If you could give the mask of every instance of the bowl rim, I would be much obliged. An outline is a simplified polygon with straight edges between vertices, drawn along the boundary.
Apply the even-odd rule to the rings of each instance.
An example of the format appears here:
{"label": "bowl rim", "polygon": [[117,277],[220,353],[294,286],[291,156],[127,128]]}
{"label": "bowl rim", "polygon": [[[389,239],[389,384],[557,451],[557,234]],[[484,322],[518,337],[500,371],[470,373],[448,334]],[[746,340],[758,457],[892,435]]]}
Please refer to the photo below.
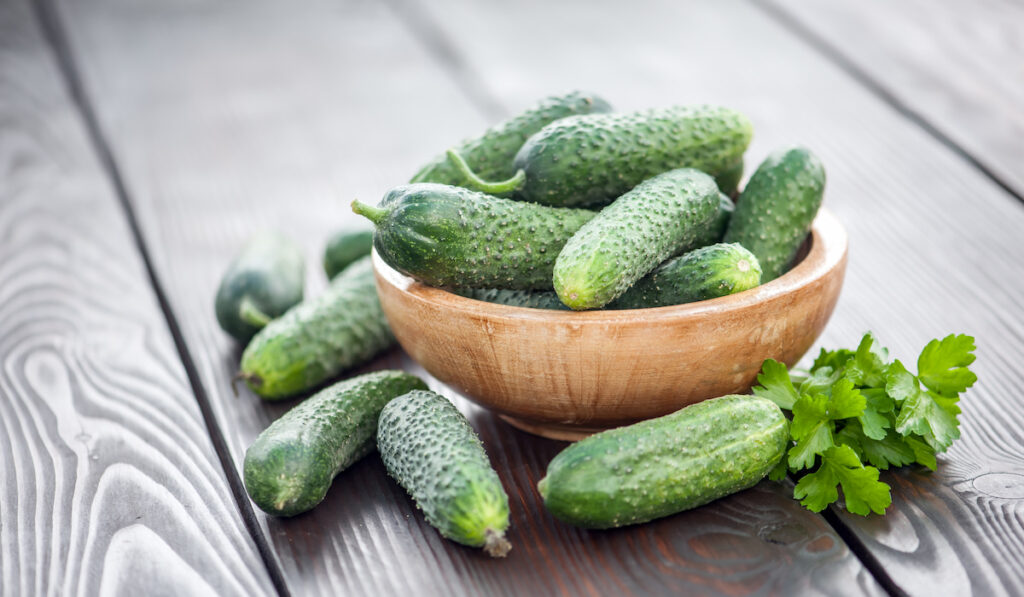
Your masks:
{"label": "bowl rim", "polygon": [[840,221],[828,210],[821,208],[811,226],[809,252],[794,268],[774,280],[751,289],[727,296],[685,304],[640,309],[573,311],[542,309],[496,304],[461,296],[441,288],[429,286],[399,272],[385,263],[376,250],[372,250],[372,262],[379,282],[386,283],[416,301],[440,306],[472,316],[513,321],[518,320],[546,321],[555,324],[578,323],[618,323],[642,321],[653,322],[738,311],[793,292],[816,282],[846,260],[848,236]]}

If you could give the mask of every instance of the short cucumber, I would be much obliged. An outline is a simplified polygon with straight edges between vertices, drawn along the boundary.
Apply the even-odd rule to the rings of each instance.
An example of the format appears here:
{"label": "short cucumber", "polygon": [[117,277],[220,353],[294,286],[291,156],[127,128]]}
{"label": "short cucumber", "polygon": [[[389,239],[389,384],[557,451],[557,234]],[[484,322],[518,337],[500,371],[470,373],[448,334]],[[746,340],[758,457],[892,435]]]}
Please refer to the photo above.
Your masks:
{"label": "short cucumber", "polygon": [[394,340],[378,298],[370,257],[363,257],[334,279],[322,295],[299,304],[269,324],[255,336],[242,354],[240,378],[245,380],[251,389],[263,398],[276,399],[291,396],[312,389],[346,369],[363,363],[392,344]]}
{"label": "short cucumber", "polygon": [[490,303],[529,308],[557,310],[570,310],[561,301],[554,291],[540,291],[493,289],[481,289],[463,288],[452,291],[461,296]]}
{"label": "short cucumber", "polygon": [[246,342],[269,322],[302,300],[305,274],[302,250],[294,242],[277,233],[262,233],[251,238],[231,263],[222,278],[215,299],[215,311],[218,322],[223,329],[240,342]]}
{"label": "short cucumber", "polygon": [[693,250],[664,263],[639,281],[623,295],[608,305],[607,309],[637,309],[681,304],[716,298],[754,288],[760,284],[761,270],[756,257],[740,245],[720,243]]}
{"label": "short cucumber", "polygon": [[789,439],[788,422],[779,407],[769,400],[752,396],[729,395],[695,404],[669,415],[593,435],[563,450],[549,464],[546,475],[537,485],[548,511],[561,520],[584,528],[610,528],[645,522],[696,507],[755,485],[768,473],[783,456]]}
{"label": "short cucumber", "polygon": [[663,173],[645,181],[623,195],[587,223],[565,244],[554,265],[553,284],[562,302],[575,310],[599,308],[617,298],[638,280],[668,258],[694,248],[707,234],[706,230],[715,223],[720,203],[720,193],[712,178],[703,172],[688,168]]}
{"label": "short cucumber", "polygon": [[557,208],[498,198],[454,186],[423,183],[396,187],[386,194],[379,207],[371,207],[356,201],[352,210],[372,220],[376,227],[374,246],[383,260],[395,269],[433,286],[522,289],[550,289],[555,259],[569,237],[595,215],[593,211]]}
{"label": "short cucumber", "polygon": [[332,279],[351,264],[361,258],[370,254],[372,248],[373,230],[340,230],[331,236],[325,248],[323,258],[323,266],[328,279]]}
{"label": "short cucumber", "polygon": [[[487,130],[481,137],[464,141],[456,149],[469,165],[481,176],[488,178],[507,178],[515,173],[514,158],[518,150],[529,137],[551,122],[571,115],[609,112],[611,108],[607,102],[593,94],[575,91],[564,95],[547,97],[522,113]],[[410,182],[430,182],[461,186],[467,181],[459,170],[451,164],[445,155],[440,155],[417,173]]]}
{"label": "short cucumber", "polygon": [[748,182],[737,202],[737,206],[723,241],[739,243],[756,255],[763,269],[762,282],[773,280],[786,272],[809,230],[822,201],[825,183],[825,171],[819,159],[809,149],[798,147],[774,151],[759,166]]}
{"label": "short cucumber", "polygon": [[266,428],[247,449],[243,466],[245,487],[251,498],[263,511],[276,516],[292,516],[311,509],[323,500],[335,476],[374,449],[379,413],[389,401],[412,390],[427,390],[426,384],[418,378],[402,371],[385,370],[366,374],[336,383],[322,390],[293,408]]}
{"label": "short cucumber", "polygon": [[[497,194],[514,192],[517,199],[564,207],[593,207],[606,205],[650,177],[670,170],[689,167],[715,175],[731,168],[740,160],[752,136],[752,125],[744,115],[728,108],[713,106],[678,106],[623,114],[593,114],[568,117],[551,123],[529,138],[515,157],[516,174],[508,180],[492,183],[482,180],[467,168],[463,168],[469,188]],[[463,166],[456,153],[448,155],[455,165]]]}
{"label": "short cucumber", "polygon": [[388,473],[412,496],[428,522],[445,537],[465,545],[484,548],[485,552],[494,557],[504,557],[511,547],[504,534],[509,525],[508,497],[484,450],[483,445],[465,417],[444,397],[429,391],[413,391],[392,401],[382,410],[377,436],[378,449]]}

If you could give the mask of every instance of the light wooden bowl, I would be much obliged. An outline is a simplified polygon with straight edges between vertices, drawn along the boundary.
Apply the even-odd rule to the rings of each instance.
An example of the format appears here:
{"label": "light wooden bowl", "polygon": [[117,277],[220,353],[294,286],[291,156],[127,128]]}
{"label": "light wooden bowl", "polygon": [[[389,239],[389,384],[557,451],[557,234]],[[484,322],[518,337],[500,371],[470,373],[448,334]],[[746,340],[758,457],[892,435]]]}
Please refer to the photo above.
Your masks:
{"label": "light wooden bowl", "polygon": [[434,377],[460,391],[520,429],[550,438],[576,440],[596,431],[670,413],[692,403],[726,394],[746,392],[755,381],[763,361],[769,357],[793,366],[814,343],[831,316],[839,295],[846,266],[847,236],[839,221],[823,209],[814,223],[798,264],[782,277],[756,288],[726,297],[684,305],[637,310],[573,312],[512,307],[473,300],[418,283],[390,268],[374,253],[377,286],[383,309],[401,346]]}

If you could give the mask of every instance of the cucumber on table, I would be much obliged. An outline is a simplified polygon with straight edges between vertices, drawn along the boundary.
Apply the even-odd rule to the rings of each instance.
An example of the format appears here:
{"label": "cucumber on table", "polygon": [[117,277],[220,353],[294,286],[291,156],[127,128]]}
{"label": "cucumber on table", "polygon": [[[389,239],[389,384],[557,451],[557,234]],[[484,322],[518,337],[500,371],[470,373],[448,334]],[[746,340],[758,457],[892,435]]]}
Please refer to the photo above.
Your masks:
{"label": "cucumber on table", "polygon": [[363,257],[370,254],[372,248],[373,236],[373,230],[340,230],[331,236],[325,248],[323,258],[323,267],[328,279],[332,279],[351,264]]}
{"label": "cucumber on table", "polygon": [[550,289],[555,259],[569,237],[594,216],[595,212],[579,209],[557,208],[498,198],[454,186],[428,183],[398,186],[387,193],[378,208],[353,201],[353,210],[371,220],[376,227],[374,245],[381,258],[393,268],[432,286],[522,289]]}
{"label": "cucumber on table", "polygon": [[302,250],[293,242],[279,233],[262,233],[251,238],[231,263],[222,278],[215,299],[215,313],[221,328],[239,341],[245,343],[268,323],[302,300],[305,274]]}
{"label": "cucumber on table", "polygon": [[606,205],[648,178],[670,170],[689,167],[715,175],[736,167],[752,137],[752,126],[748,118],[737,111],[718,106],[678,106],[623,114],[594,114],[568,117],[551,123],[529,138],[515,157],[516,175],[503,182],[487,182],[467,168],[456,152],[449,152],[449,158],[466,174],[468,187],[493,194],[513,193],[517,199],[564,207],[593,207]]}
{"label": "cucumber on table", "polygon": [[620,197],[579,229],[564,246],[555,263],[553,273],[554,288],[563,303],[575,310],[600,308],[621,295],[637,281],[668,258],[693,248],[707,236],[707,229],[715,225],[720,203],[720,193],[713,179],[705,173],[689,168],[668,171],[645,181]]}
{"label": "cucumber on table", "polygon": [[261,433],[246,451],[243,468],[245,486],[251,498],[263,511],[276,516],[291,516],[310,510],[323,500],[335,476],[374,449],[379,414],[390,400],[413,390],[427,390],[426,384],[418,378],[402,371],[384,370],[355,377],[327,387],[290,410]]}
{"label": "cucumber on table", "polygon": [[645,522],[696,507],[752,486],[765,477],[784,455],[789,438],[788,422],[779,407],[769,400],[753,396],[730,395],[694,404],[672,414],[596,434],[568,447],[552,460],[537,487],[548,510],[560,520],[585,528],[610,528]]}
{"label": "cucumber on table", "polygon": [[[477,174],[486,178],[507,178],[515,173],[514,158],[519,149],[529,137],[551,122],[571,115],[609,112],[611,108],[607,102],[593,94],[576,91],[564,95],[548,97],[524,112],[487,130],[482,136],[462,142],[455,149]],[[461,186],[467,181],[460,171],[442,154],[425,166],[411,179],[411,183],[430,182]]]}
{"label": "cucumber on table", "polygon": [[447,538],[465,545],[483,548],[486,553],[494,557],[504,557],[511,547],[504,534],[509,525],[508,497],[484,450],[483,445],[465,417],[444,397],[430,391],[413,391],[390,402],[381,413],[377,436],[378,449],[388,472],[413,498],[428,522]]}
{"label": "cucumber on table", "polygon": [[797,147],[775,151],[769,155],[753,174],[737,201],[737,205],[723,242],[739,243],[756,255],[762,267],[762,282],[771,281],[786,272],[809,230],[822,201],[825,183],[825,171],[819,159],[808,148]]}
{"label": "cucumber on table", "polygon": [[323,294],[299,304],[269,324],[255,336],[243,352],[239,375],[257,395],[267,399],[277,399],[295,395],[315,387],[346,369],[363,363],[392,344],[394,340],[378,298],[370,257],[363,257],[334,279]]}
{"label": "cucumber on table", "polygon": [[664,263],[639,281],[620,297],[608,305],[607,309],[638,309],[682,304],[716,298],[744,291],[760,285],[761,270],[756,257],[739,244],[720,243],[693,250]]}

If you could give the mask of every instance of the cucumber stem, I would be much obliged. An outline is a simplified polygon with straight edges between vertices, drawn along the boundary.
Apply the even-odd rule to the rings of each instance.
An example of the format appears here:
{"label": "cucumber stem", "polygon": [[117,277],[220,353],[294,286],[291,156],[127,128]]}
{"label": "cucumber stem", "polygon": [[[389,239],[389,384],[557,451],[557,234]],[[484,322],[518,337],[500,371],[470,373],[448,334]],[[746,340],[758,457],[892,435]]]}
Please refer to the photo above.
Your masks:
{"label": "cucumber stem", "polygon": [[263,328],[273,319],[257,307],[250,297],[246,296],[241,301],[239,305],[239,316],[241,320],[253,326]]}
{"label": "cucumber stem", "polygon": [[488,528],[485,532],[485,541],[483,549],[486,554],[492,557],[505,557],[512,547],[509,541],[503,537],[505,533]]}
{"label": "cucumber stem", "polygon": [[450,148],[446,153],[449,161],[470,183],[466,186],[471,189],[495,195],[508,193],[520,189],[526,178],[525,170],[520,169],[510,178],[504,181],[496,182],[483,181],[469,166],[458,152]]}
{"label": "cucumber stem", "polygon": [[231,379],[231,386],[233,395],[238,399],[237,381],[242,380],[253,386],[258,387],[262,384],[262,380],[257,374],[250,374],[240,371]]}
{"label": "cucumber stem", "polygon": [[390,211],[380,208],[371,206],[363,203],[358,200],[353,200],[351,204],[352,210],[357,214],[365,217],[371,221],[374,225],[379,225]]}

